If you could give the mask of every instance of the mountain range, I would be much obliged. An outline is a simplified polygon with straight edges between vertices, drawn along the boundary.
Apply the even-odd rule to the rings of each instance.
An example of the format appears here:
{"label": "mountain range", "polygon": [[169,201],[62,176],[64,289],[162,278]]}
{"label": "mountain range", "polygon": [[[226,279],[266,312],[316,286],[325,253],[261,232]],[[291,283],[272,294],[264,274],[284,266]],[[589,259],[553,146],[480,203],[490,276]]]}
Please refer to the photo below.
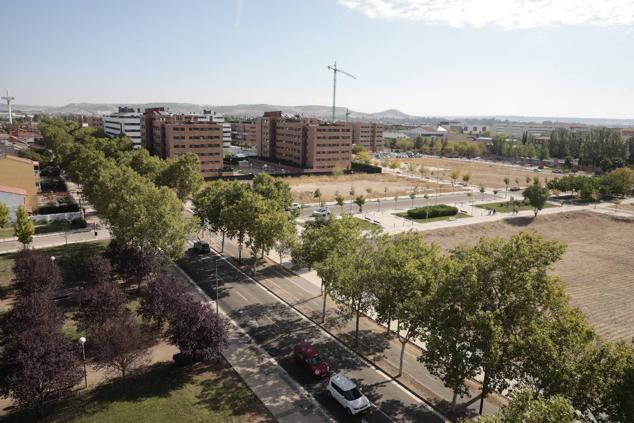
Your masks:
{"label": "mountain range", "polygon": [[[266,111],[280,110],[284,113],[322,119],[330,119],[332,115],[332,107],[323,105],[301,105],[297,106],[262,104],[216,105],[170,102],[153,102],[149,103],[122,104],[106,103],[72,103],[61,106],[13,105],[14,113],[30,113],[104,115],[116,112],[119,106],[125,106],[141,110],[152,107],[164,107],[172,113],[199,113],[205,110],[210,110],[239,118],[250,118],[260,116]],[[634,118],[628,119],[595,118],[515,116],[509,115],[479,116],[475,115],[453,116],[430,116],[426,117],[407,114],[396,109],[389,109],[381,112],[367,113],[350,110],[348,116],[350,120],[359,121],[376,121],[388,124],[413,125],[436,123],[445,120],[457,120],[473,123],[492,124],[500,121],[523,122],[551,122],[574,123],[602,126],[634,126]],[[348,109],[341,107],[336,107],[336,119],[344,120]],[[6,105],[2,104],[0,110],[6,112]]]}

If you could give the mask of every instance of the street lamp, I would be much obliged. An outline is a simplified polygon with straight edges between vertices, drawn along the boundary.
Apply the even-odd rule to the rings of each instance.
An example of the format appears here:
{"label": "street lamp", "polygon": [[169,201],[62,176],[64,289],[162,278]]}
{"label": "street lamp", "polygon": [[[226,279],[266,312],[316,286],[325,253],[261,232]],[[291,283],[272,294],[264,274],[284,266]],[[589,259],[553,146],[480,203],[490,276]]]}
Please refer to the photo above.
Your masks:
{"label": "street lamp", "polygon": [[55,256],[52,256],[50,257],[52,265],[56,264],[55,263]]}
{"label": "street lamp", "polygon": [[84,371],[85,387],[86,389],[87,387],[87,372],[86,367],[85,348],[86,338],[82,336],[82,337],[79,338],[79,343],[81,344],[82,350],[82,355]]}
{"label": "street lamp", "polygon": [[216,304],[216,314],[220,313],[219,312],[219,287],[218,266],[218,262],[221,261],[226,261],[228,257],[224,257],[220,258],[217,258],[214,263],[215,263],[215,272],[216,292],[216,296],[215,300]]}

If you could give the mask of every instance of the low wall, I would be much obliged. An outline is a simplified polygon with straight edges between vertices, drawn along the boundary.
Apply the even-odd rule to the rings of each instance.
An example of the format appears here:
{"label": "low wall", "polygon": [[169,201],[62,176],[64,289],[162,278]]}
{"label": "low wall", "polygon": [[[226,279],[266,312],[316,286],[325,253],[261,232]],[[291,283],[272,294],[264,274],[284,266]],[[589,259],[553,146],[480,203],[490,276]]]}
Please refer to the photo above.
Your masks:
{"label": "low wall", "polygon": [[66,213],[60,213],[40,215],[34,215],[30,216],[31,220],[35,223],[46,223],[58,221],[71,221],[77,218],[82,217],[80,212],[68,212]]}

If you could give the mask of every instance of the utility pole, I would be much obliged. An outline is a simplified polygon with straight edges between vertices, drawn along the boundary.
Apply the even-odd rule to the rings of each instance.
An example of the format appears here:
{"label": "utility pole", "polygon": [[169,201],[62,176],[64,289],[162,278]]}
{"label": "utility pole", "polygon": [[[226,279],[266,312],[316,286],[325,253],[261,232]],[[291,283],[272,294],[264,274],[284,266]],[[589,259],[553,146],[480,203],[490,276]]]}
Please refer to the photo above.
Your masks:
{"label": "utility pole", "polygon": [[12,124],[12,113],[11,102],[16,99],[15,98],[10,96],[8,90],[6,92],[6,96],[1,97],[2,100],[6,100],[6,102],[8,107],[9,119],[9,123]]}
{"label": "utility pole", "polygon": [[346,109],[345,120],[346,124],[348,121],[349,117],[351,113],[350,113],[349,109]]}
{"label": "utility pole", "polygon": [[336,91],[337,73],[339,72],[354,79],[356,79],[356,77],[338,68],[337,69],[336,61],[335,61],[333,66],[328,66],[328,69],[333,71],[333,94],[332,117],[332,122],[335,122],[336,98]]}

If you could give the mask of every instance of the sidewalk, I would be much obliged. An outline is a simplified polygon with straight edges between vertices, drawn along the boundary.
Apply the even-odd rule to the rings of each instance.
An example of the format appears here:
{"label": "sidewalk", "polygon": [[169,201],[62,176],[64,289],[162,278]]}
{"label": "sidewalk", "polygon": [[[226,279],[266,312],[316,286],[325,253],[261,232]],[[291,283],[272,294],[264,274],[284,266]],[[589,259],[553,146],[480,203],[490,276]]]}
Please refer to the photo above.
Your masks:
{"label": "sidewalk", "polygon": [[[97,231],[97,237],[94,233],[94,230],[87,228],[85,229],[56,233],[52,233],[34,236],[29,248],[38,249],[54,247],[69,244],[110,240],[110,232],[106,229],[101,229]],[[19,251],[23,249],[23,245],[14,237],[0,240],[0,254],[10,253]]]}
{"label": "sidewalk", "polygon": [[[299,276],[268,260],[265,267],[260,267],[256,278],[258,282],[269,289],[304,315],[317,323],[321,320],[322,298],[318,282]],[[439,379],[431,375],[417,359],[422,353],[420,346],[410,343],[405,348],[403,375],[397,380],[400,384],[435,406],[443,412],[448,413],[453,394]],[[396,338],[385,337],[385,328],[365,316],[360,319],[360,338],[359,347],[353,349],[391,377],[397,376],[401,344]],[[327,312],[326,323],[320,326],[350,347],[353,343],[354,333],[354,319],[347,319],[337,303],[329,299],[327,303]],[[476,416],[478,410],[480,385],[474,381],[468,381],[470,393],[457,401],[457,410],[462,410],[467,416]],[[506,402],[505,398],[492,394],[485,401],[485,414],[494,412]],[[237,247],[232,240],[226,240],[224,255],[235,258],[237,254]],[[221,237],[214,234],[210,240],[213,247],[220,251]],[[251,268],[245,263],[245,270],[249,272]]]}

